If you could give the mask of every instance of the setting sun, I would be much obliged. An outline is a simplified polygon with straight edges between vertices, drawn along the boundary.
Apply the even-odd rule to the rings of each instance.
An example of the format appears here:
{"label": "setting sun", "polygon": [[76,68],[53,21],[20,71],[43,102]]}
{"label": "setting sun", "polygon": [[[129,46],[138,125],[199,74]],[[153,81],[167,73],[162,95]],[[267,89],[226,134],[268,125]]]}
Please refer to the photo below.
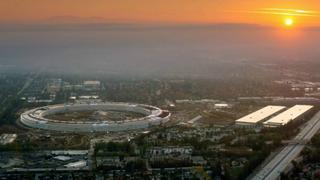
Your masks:
{"label": "setting sun", "polygon": [[294,24],[294,20],[291,18],[286,18],[284,21],[285,26],[287,26],[288,27],[293,25]]}

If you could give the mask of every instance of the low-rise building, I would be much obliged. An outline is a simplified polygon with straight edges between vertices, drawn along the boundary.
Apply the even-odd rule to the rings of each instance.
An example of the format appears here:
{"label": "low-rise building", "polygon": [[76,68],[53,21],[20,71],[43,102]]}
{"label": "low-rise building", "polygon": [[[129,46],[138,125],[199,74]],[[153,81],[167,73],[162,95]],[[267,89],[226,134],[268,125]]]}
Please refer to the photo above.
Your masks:
{"label": "low-rise building", "polygon": [[0,137],[0,144],[3,145],[9,144],[13,142],[14,142],[17,137],[17,134],[2,134]]}
{"label": "low-rise building", "polygon": [[101,85],[100,81],[84,81],[83,83],[85,90],[93,91],[98,90],[100,89],[100,85]]}
{"label": "low-rise building", "polygon": [[191,155],[193,151],[193,147],[191,146],[167,146],[165,147],[153,147],[148,150],[151,157],[160,157],[165,156],[170,157],[170,156],[174,157],[183,156],[191,156]]}
{"label": "low-rise building", "polygon": [[301,117],[306,113],[314,107],[311,105],[296,105],[287,110],[274,117],[263,123],[265,127],[276,127],[285,125],[290,122],[294,120],[296,120]]}
{"label": "low-rise building", "polygon": [[247,115],[235,121],[236,125],[243,126],[255,126],[259,123],[265,120],[276,113],[281,111],[282,110],[286,108],[283,106],[267,106],[265,107]]}

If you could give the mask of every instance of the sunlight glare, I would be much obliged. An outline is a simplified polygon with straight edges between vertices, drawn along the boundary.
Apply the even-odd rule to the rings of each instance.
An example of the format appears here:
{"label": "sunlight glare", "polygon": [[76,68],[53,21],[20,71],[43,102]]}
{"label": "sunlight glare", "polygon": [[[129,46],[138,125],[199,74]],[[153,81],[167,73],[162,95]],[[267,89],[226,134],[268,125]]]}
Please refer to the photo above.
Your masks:
{"label": "sunlight glare", "polygon": [[291,18],[286,18],[284,21],[285,26],[289,27],[293,25],[294,24],[294,20]]}

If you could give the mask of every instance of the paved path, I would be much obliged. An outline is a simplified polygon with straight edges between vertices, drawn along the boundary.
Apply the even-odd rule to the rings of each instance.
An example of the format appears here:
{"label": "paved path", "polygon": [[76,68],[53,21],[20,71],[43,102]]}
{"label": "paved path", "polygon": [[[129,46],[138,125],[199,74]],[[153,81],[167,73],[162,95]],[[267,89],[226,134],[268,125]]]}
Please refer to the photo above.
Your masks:
{"label": "paved path", "polygon": [[[251,179],[256,180],[271,180],[278,179],[280,175],[285,169],[300,153],[304,148],[304,146],[306,145],[297,143],[297,144],[288,145],[277,155]],[[302,130],[292,141],[310,141],[311,138],[317,133],[320,128],[320,112],[319,110],[312,118],[312,119],[307,122],[307,124]]]}

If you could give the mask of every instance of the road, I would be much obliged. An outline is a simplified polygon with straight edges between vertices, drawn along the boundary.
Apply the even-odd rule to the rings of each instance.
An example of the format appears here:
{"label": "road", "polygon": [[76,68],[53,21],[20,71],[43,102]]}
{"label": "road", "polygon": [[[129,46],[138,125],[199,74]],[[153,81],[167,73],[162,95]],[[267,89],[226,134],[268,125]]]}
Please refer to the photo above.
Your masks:
{"label": "road", "polygon": [[20,90],[20,91],[17,92],[17,96],[18,96],[26,89],[30,86],[34,79],[32,78],[28,78],[24,85]]}
{"label": "road", "polygon": [[202,117],[203,116],[199,115],[194,118],[188,121],[187,123],[192,124],[193,124],[197,121],[201,119]]}
{"label": "road", "polygon": [[[304,143],[302,144],[298,144],[288,145],[277,155],[251,179],[256,180],[271,180],[278,179],[280,175],[292,161],[293,160],[297,157],[304,148]],[[307,124],[302,130],[302,131],[292,140],[297,142],[302,141],[308,141],[317,133],[320,128],[320,112],[319,110],[307,123]]]}
{"label": "road", "polygon": [[[22,88],[18,91],[16,95],[17,97],[21,95],[22,92],[30,86],[34,79],[35,78],[32,78],[28,77]],[[4,111],[6,108],[7,107],[3,105],[6,104],[7,104],[9,99],[9,95],[7,98],[3,100],[0,104],[0,106],[2,106],[2,108],[0,110],[0,112]]]}

